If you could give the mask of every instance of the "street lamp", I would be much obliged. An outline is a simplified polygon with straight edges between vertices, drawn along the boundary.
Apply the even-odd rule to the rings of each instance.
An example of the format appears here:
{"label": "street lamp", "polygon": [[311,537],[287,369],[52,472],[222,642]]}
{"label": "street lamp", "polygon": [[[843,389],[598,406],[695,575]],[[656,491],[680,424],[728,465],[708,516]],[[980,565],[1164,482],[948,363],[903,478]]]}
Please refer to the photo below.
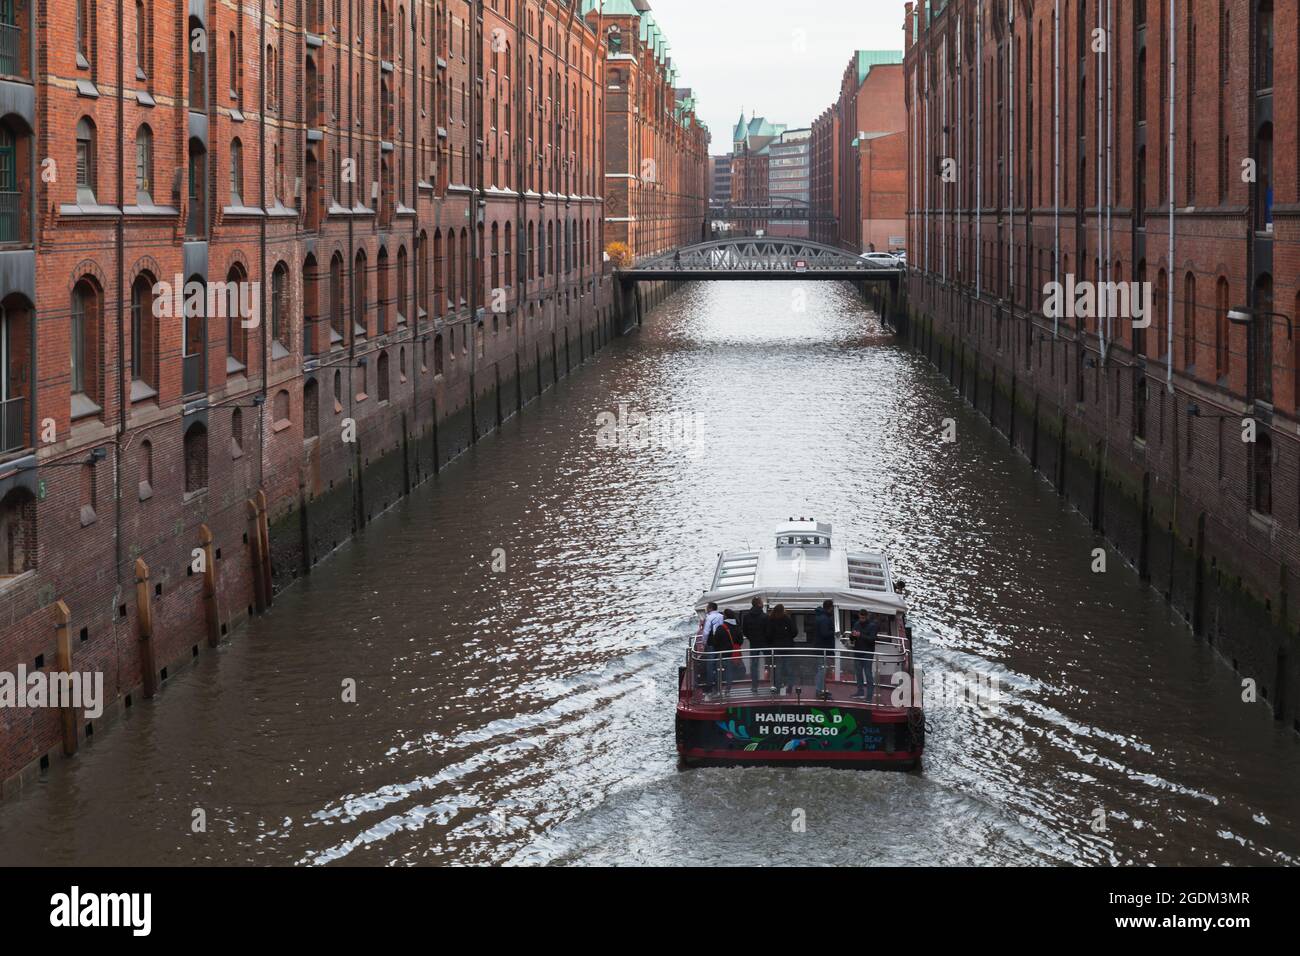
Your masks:
{"label": "street lamp", "polygon": [[[1247,402],[1255,401],[1257,388],[1256,319],[1265,316],[1271,320],[1280,318],[1286,325],[1288,342],[1293,339],[1293,326],[1290,318],[1282,313],[1242,306],[1228,310],[1226,317],[1231,323],[1245,327],[1247,335]],[[1272,320],[1269,324],[1269,353],[1271,365],[1271,340]],[[1270,387],[1267,401],[1271,403],[1272,396]]]}

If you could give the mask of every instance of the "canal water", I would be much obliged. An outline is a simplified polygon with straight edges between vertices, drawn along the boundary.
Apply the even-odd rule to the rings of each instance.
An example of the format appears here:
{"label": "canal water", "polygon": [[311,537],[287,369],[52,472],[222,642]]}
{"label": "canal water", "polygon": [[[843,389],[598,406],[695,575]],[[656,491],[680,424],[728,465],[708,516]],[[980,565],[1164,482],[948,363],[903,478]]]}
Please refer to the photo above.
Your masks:
{"label": "canal water", "polygon": [[[1273,724],[1266,703],[1243,704],[1240,682],[1112,552],[1105,573],[1094,573],[1091,531],[920,357],[900,346],[849,288],[833,284],[717,283],[691,286],[386,515],[275,601],[274,610],[180,675],[69,761],[56,760],[43,781],[0,809],[0,863],[195,864],[633,863],[638,864],[1231,864],[1300,862],[1300,739]],[[691,610],[722,548],[765,543],[774,523],[800,514],[828,521],[847,542],[887,550],[908,585],[919,660],[931,695],[927,755],[919,773],[780,768],[678,770],[673,735],[676,670],[694,625]],[[957,441],[943,442],[944,419],[954,419]]]}

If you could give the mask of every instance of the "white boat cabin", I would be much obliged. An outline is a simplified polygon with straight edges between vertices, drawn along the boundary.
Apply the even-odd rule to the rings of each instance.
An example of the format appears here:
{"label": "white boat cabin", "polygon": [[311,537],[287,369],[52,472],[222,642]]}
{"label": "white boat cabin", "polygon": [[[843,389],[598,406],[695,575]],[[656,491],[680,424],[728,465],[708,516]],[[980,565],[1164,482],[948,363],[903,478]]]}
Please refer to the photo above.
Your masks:
{"label": "white boat cabin", "polygon": [[830,524],[805,518],[793,519],[779,526],[765,547],[722,552],[718,560],[711,585],[695,605],[702,617],[711,601],[721,610],[732,607],[739,615],[749,608],[754,597],[760,597],[768,611],[780,603],[793,615],[801,640],[811,633],[813,613],[828,598],[835,606],[837,631],[848,634],[859,609],[871,612],[882,621],[881,636],[902,637],[907,603],[898,594],[888,559],[880,552],[849,550],[835,540]]}

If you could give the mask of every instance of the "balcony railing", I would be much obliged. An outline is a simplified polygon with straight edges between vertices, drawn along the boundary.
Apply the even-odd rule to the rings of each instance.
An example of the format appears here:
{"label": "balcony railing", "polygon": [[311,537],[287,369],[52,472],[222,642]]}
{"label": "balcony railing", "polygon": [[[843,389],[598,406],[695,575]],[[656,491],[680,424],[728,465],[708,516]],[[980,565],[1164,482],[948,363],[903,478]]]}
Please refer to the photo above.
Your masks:
{"label": "balcony railing", "polygon": [[18,76],[26,74],[23,68],[24,56],[23,29],[15,24],[0,23],[0,74]]}
{"label": "balcony railing", "polygon": [[204,392],[204,373],[205,369],[204,356],[200,354],[187,355],[183,356],[183,394],[187,396]]}
{"label": "balcony railing", "polygon": [[21,193],[14,191],[0,191],[0,243],[20,242],[23,238],[22,208]]}
{"label": "balcony railing", "polygon": [[20,396],[0,402],[0,453],[6,453],[26,447],[25,397]]}

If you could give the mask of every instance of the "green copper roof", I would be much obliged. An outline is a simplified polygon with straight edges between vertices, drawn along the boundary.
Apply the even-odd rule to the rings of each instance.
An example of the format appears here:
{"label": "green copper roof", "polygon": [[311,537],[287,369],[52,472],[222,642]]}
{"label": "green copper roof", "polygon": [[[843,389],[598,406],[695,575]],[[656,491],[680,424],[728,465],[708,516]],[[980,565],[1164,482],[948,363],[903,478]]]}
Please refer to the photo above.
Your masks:
{"label": "green copper roof", "polygon": [[[605,0],[601,5],[601,12],[606,15],[617,15],[640,16],[640,11],[638,11],[631,0]],[[597,0],[587,0],[594,4]]]}
{"label": "green copper roof", "polygon": [[901,64],[903,60],[903,51],[865,50],[856,51],[858,82],[859,86],[863,83],[873,66],[882,65]]}

